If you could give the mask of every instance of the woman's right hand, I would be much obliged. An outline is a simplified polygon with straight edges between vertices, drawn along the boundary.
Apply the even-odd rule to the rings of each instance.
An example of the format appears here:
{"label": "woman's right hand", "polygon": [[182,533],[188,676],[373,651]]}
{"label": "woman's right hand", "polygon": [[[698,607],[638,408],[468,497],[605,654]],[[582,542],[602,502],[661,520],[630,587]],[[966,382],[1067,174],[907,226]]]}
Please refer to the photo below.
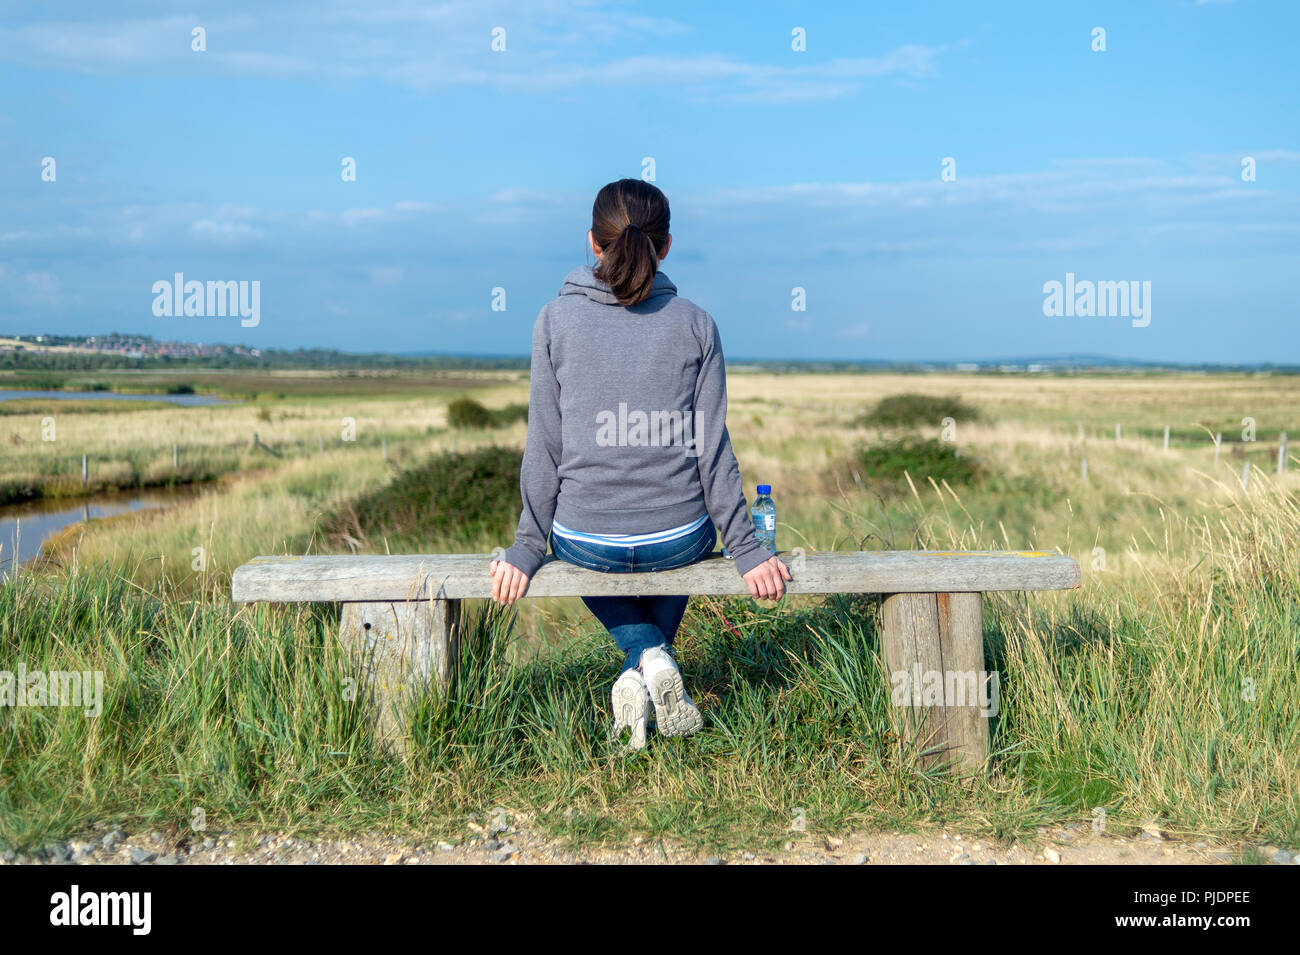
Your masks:
{"label": "woman's right hand", "polygon": [[784,593],[784,581],[793,580],[787,564],[774,556],[742,576],[748,585],[752,597],[756,599],[767,599],[780,600]]}
{"label": "woman's right hand", "polygon": [[490,562],[489,569],[493,582],[491,599],[504,606],[508,606],[512,604],[526,593],[530,579],[522,571],[505,561],[497,559]]}

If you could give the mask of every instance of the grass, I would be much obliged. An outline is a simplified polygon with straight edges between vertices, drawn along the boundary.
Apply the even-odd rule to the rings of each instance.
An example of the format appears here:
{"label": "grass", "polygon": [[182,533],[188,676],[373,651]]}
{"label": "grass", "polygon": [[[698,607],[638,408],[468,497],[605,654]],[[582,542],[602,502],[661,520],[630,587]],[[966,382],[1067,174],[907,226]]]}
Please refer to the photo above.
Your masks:
{"label": "grass", "polygon": [[[191,408],[153,401],[64,401],[36,398],[0,403],[0,504],[44,497],[77,497],[114,490],[207,481],[221,476],[264,469],[275,459],[304,458],[339,449],[378,451],[385,446],[395,458],[428,449],[448,426],[448,405],[470,384],[494,405],[519,391],[513,373],[485,373],[472,381],[462,374],[440,378],[312,378],[304,374],[293,380],[321,391],[338,385],[339,393],[328,396],[310,393],[276,397],[269,388],[287,387],[277,373],[259,378],[261,400]],[[496,427],[509,439],[524,432],[518,404],[491,409]],[[187,381],[204,379],[192,373],[184,384],[158,377],[121,388],[158,392],[193,387]],[[88,458],[89,481],[81,481],[82,455]],[[468,431],[461,440],[476,444],[477,434]],[[173,467],[173,444],[179,447],[179,465]]]}
{"label": "grass", "polygon": [[963,402],[958,395],[940,396],[912,393],[904,393],[883,397],[872,409],[861,416],[856,423],[886,428],[897,427],[911,427],[921,424],[940,425],[947,417],[956,422],[977,420],[980,416],[976,408]]}
{"label": "grass", "polygon": [[431,457],[421,464],[404,470],[383,486],[341,506],[322,521],[322,532],[339,549],[368,549],[373,541],[383,540],[386,549],[396,552],[418,552],[429,539],[446,541],[448,550],[454,552],[481,538],[511,536],[519,515],[519,477],[523,454],[512,448],[486,446],[458,453],[446,452]]}
{"label": "grass", "polygon": [[[1263,425],[1299,434],[1300,381],[1266,376],[962,379],[960,388],[986,415],[957,427],[957,447],[985,476],[965,487],[910,467],[887,493],[823,489],[824,474],[863,438],[852,417],[863,403],[919,388],[951,395],[959,377],[735,375],[729,426],[746,479],[774,484],[780,546],[1058,549],[1080,558],[1086,584],[1078,593],[988,596],[984,638],[1002,690],[990,777],[972,789],[917,767],[896,737],[870,597],[797,598],[772,609],[739,599],[693,599],[678,642],[687,680],[708,718],[705,732],[688,740],[655,740],[645,753],[620,759],[604,743],[617,651],[576,601],[527,601],[511,615],[471,603],[464,656],[449,693],[420,701],[408,757],[377,753],[365,720],[341,690],[346,669],[336,650],[337,606],[231,608],[228,572],[253,554],[328,549],[322,517],[371,502],[368,550],[486,550],[509,541],[510,526],[471,531],[425,521],[429,487],[474,467],[449,463],[446,432],[423,432],[419,398],[376,400],[371,413],[388,422],[418,417],[385,461],[374,446],[336,445],[321,453],[266,460],[165,513],[134,514],[80,528],[45,567],[0,587],[0,666],[105,671],[105,713],[91,720],[72,710],[0,707],[0,843],[26,849],[103,822],[182,827],[202,807],[212,827],[343,834],[369,829],[431,839],[461,836],[466,815],[500,805],[575,843],[616,843],[636,834],[716,851],[765,848],[789,838],[794,809],[806,811],[809,832],[939,830],[1032,841],[1037,825],[1090,820],[1099,806],[1116,832],[1152,819],[1179,836],[1295,845],[1300,839],[1300,649],[1300,486],[1295,471],[1273,477],[1263,441],[1241,447],[1260,468],[1245,495],[1238,482],[1241,460],[1193,438],[1195,425],[1252,414]],[[292,449],[348,403],[314,398],[275,403],[267,436]],[[523,425],[460,433],[457,456],[499,443],[522,447]],[[498,408],[518,398],[521,383],[482,394]],[[1190,435],[1162,451],[1163,420]],[[476,485],[471,477],[447,500],[469,502]],[[205,547],[204,569],[192,567],[193,547]]]}

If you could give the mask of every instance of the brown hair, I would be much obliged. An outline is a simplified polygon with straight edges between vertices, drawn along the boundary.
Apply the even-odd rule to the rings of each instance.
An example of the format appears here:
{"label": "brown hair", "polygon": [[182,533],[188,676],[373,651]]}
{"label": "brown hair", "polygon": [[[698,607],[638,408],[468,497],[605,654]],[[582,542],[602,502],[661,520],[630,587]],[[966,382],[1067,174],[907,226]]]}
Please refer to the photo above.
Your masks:
{"label": "brown hair", "polygon": [[659,257],[669,234],[670,213],[668,199],[657,187],[640,179],[625,178],[608,184],[600,190],[593,205],[592,232],[596,244],[602,251],[599,263],[594,271],[595,277],[610,286],[620,305],[629,306],[642,302],[649,296],[658,267]]}

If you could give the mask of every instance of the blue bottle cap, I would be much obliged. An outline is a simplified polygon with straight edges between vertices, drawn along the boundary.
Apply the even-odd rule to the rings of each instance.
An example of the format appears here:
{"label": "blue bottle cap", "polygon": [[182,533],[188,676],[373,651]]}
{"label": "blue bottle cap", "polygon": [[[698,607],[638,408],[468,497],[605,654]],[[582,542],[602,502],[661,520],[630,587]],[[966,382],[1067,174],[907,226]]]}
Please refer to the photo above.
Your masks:
{"label": "blue bottle cap", "polygon": [[766,484],[758,484],[757,487],[757,493],[760,495],[769,495],[771,492],[771,486]]}

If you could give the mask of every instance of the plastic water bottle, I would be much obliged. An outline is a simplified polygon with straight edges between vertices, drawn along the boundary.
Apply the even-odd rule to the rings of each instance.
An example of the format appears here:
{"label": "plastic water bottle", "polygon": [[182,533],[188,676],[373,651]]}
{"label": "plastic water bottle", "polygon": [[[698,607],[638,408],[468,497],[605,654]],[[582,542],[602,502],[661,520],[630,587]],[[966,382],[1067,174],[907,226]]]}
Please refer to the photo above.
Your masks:
{"label": "plastic water bottle", "polygon": [[772,554],[776,554],[776,508],[771,496],[771,485],[761,484],[757,486],[757,496],[751,508],[751,514],[756,535],[761,545]]}

